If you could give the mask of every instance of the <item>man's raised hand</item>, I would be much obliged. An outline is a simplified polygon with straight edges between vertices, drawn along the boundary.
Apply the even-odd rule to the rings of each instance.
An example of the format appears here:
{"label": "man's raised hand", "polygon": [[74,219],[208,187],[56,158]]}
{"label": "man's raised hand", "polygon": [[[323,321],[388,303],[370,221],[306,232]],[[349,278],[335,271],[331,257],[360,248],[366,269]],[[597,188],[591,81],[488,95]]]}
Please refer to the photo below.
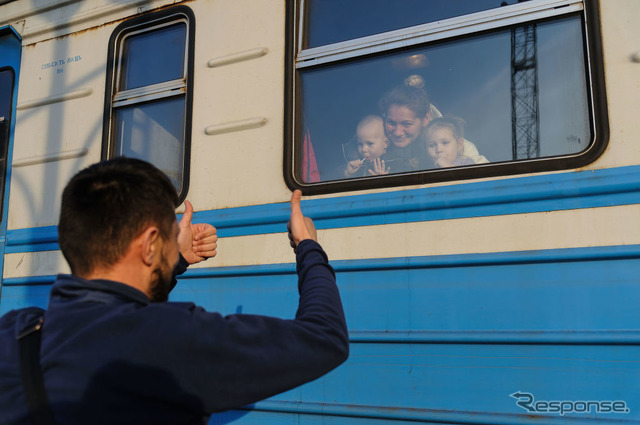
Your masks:
{"label": "man's raised hand", "polygon": [[182,255],[189,264],[194,264],[216,255],[217,243],[218,238],[216,228],[210,224],[206,223],[200,223],[192,224],[193,209],[192,205],[189,201],[185,200],[185,211],[179,223],[179,231],[178,240],[179,250]]}
{"label": "man's raised hand", "polygon": [[300,202],[302,194],[300,190],[296,190],[292,193],[291,202],[291,215],[287,227],[291,247],[295,249],[302,240],[311,239],[317,242],[317,235],[315,227],[312,220],[309,218],[304,216],[301,211]]}

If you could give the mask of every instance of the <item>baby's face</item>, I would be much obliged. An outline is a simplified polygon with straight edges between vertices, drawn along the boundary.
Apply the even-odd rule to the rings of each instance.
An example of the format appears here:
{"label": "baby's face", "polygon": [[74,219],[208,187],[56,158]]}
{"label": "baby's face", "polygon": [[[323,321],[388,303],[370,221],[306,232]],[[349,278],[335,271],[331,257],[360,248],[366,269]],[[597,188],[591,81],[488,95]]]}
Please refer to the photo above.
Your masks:
{"label": "baby's face", "polygon": [[357,133],[357,146],[360,157],[361,157],[371,162],[385,153],[388,145],[388,142],[384,133],[383,125],[381,121],[374,121],[358,128]]}
{"label": "baby's face", "polygon": [[451,129],[444,127],[437,127],[428,131],[427,149],[430,156],[439,167],[447,166],[451,166],[464,146],[461,144],[463,143],[462,139],[457,140]]}

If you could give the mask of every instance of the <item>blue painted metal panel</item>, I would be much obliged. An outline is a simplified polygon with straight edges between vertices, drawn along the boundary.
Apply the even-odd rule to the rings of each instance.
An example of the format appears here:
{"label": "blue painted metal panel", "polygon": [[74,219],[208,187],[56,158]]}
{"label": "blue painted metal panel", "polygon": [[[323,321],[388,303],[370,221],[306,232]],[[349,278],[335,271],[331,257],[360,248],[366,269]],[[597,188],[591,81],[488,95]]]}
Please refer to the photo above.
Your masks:
{"label": "blue painted metal panel", "polygon": [[[30,306],[36,306],[44,308],[48,305],[49,294],[51,287],[50,285],[14,285],[16,286],[7,285],[3,286],[1,295],[2,301],[0,304],[0,316],[3,315],[12,310]],[[50,279],[52,284],[53,279]]]}
{"label": "blue painted metal panel", "polygon": [[[389,423],[404,422],[502,424],[535,423],[590,423],[596,420],[624,423],[639,422],[640,393],[635,389],[640,378],[640,313],[632,301],[640,297],[636,278],[640,264],[640,246],[625,246],[490,254],[334,262],[350,329],[352,353],[347,363],[325,377],[256,405],[212,419],[212,423],[289,423],[288,413],[299,423],[327,422],[346,424],[369,421]],[[199,269],[187,272],[170,298],[176,301],[195,301],[206,308],[223,313],[265,314],[287,318],[295,315],[297,296],[295,272],[292,263],[279,265]],[[523,410],[510,395],[519,391],[533,394],[537,400],[623,400],[629,413],[602,413],[532,414]],[[51,276],[30,281],[10,280],[5,288],[12,300],[35,300],[44,306]]]}
{"label": "blue painted metal panel", "polygon": [[[604,343],[620,343],[640,330],[632,324],[640,323],[640,311],[630,300],[640,292],[637,279],[640,262],[640,246],[626,246],[523,252],[373,260],[334,261],[351,334],[362,342],[421,342],[482,342],[477,335],[482,335],[497,343],[521,343],[527,340],[508,340],[524,330],[537,343],[560,343],[559,332],[566,332],[567,343],[596,343],[600,337]],[[294,313],[297,297],[293,265],[274,265],[239,268],[201,269],[187,272],[172,294],[172,300],[183,301],[195,300],[206,308],[228,313],[241,312],[286,316]],[[444,339],[443,333],[456,336],[457,340]]]}
{"label": "blue painted metal panel", "polygon": [[[284,394],[250,408],[261,411],[288,411],[292,413],[323,414],[333,416],[457,423],[500,424],[574,422],[581,419],[591,420],[597,418],[608,423],[622,422],[637,423],[639,415],[636,411],[640,399],[635,384],[640,376],[640,350],[635,346],[580,346],[473,344],[353,344],[349,361],[322,380],[304,386],[299,390]],[[542,414],[532,415],[516,404],[518,400],[510,395],[519,392],[533,394],[536,400],[592,401],[623,401],[625,410],[620,413],[597,413],[593,407],[589,413]],[[250,413],[244,418],[237,423],[250,423],[252,419]]]}
{"label": "blue painted metal panel", "polygon": [[[311,199],[303,201],[304,213],[313,218],[318,229],[342,228],[347,227],[491,216],[635,204],[640,203],[640,165],[617,168],[517,178],[384,193],[335,198]],[[219,237],[226,237],[285,232],[290,210],[288,203],[271,204],[198,212],[194,216],[194,221],[211,223],[217,227]],[[56,226],[12,230],[7,235],[7,253],[58,250]]]}
{"label": "blue painted metal panel", "polygon": [[[352,340],[352,354],[348,362],[325,378],[253,406],[249,414],[236,418],[237,424],[263,422],[266,412],[290,412],[310,418],[320,414],[336,418],[336,423],[350,423],[352,418],[376,418],[380,420],[486,424],[551,423],[589,423],[596,419],[624,423],[639,422],[640,393],[635,390],[640,378],[640,313],[633,302],[640,294],[637,278],[640,261],[640,247],[636,246],[442,257],[386,260],[372,269],[372,261],[335,262]],[[281,275],[260,276],[252,270],[245,275],[210,272],[207,278],[205,269],[182,280],[172,298],[179,300],[197,299],[206,308],[227,313],[242,312],[292,317],[295,310],[295,276],[283,266]],[[532,414],[517,405],[511,394],[521,391],[533,394],[537,400],[595,401],[623,401],[629,413],[600,413]]]}
{"label": "blue painted metal panel", "polygon": [[[626,331],[631,323],[640,323],[640,311],[627,301],[637,290],[637,277],[640,266],[640,245],[519,252],[363,260],[333,261],[344,297],[352,337],[361,342],[450,342],[457,337],[459,342],[485,341],[503,343],[531,342],[616,343],[638,337]],[[180,280],[180,284],[172,294],[172,300],[196,302],[206,308],[228,313],[251,311],[256,314],[285,315],[294,313],[297,297],[294,264],[277,264],[240,267],[205,268],[189,270]],[[46,304],[48,285],[53,282],[54,275],[5,279],[6,297],[3,308]]]}

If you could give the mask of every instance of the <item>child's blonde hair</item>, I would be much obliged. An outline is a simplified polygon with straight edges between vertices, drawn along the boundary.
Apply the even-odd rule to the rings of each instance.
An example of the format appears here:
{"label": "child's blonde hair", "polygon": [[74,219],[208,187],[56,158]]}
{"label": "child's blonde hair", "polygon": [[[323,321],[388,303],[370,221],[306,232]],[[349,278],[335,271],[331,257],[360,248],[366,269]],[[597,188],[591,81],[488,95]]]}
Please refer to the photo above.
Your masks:
{"label": "child's blonde hair", "polygon": [[443,116],[438,118],[437,118],[430,121],[425,130],[427,135],[435,128],[447,128],[451,129],[454,136],[457,140],[464,139],[464,129],[466,125],[465,121],[461,118],[453,116]]}
{"label": "child's blonde hair", "polygon": [[358,130],[364,126],[375,122],[379,122],[381,125],[385,125],[383,120],[380,116],[374,115],[368,115],[364,117],[358,122],[357,129]]}

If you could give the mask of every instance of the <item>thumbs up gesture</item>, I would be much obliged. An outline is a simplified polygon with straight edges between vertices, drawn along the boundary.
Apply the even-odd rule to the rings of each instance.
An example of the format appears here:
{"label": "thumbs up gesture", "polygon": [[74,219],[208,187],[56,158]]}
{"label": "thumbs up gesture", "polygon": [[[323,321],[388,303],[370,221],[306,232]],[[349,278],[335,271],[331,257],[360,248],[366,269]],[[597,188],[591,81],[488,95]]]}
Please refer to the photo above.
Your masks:
{"label": "thumbs up gesture", "polygon": [[185,199],[185,211],[179,223],[179,231],[178,240],[179,250],[182,255],[189,264],[194,264],[216,255],[217,243],[218,238],[216,228],[210,224],[206,223],[198,223],[192,224],[193,210],[192,204]]}
{"label": "thumbs up gesture", "polygon": [[291,247],[295,249],[302,240],[311,239],[317,242],[317,235],[315,227],[312,220],[309,218],[304,216],[301,211],[300,202],[302,194],[300,190],[296,190],[292,193],[291,204],[291,215],[287,227]]}

